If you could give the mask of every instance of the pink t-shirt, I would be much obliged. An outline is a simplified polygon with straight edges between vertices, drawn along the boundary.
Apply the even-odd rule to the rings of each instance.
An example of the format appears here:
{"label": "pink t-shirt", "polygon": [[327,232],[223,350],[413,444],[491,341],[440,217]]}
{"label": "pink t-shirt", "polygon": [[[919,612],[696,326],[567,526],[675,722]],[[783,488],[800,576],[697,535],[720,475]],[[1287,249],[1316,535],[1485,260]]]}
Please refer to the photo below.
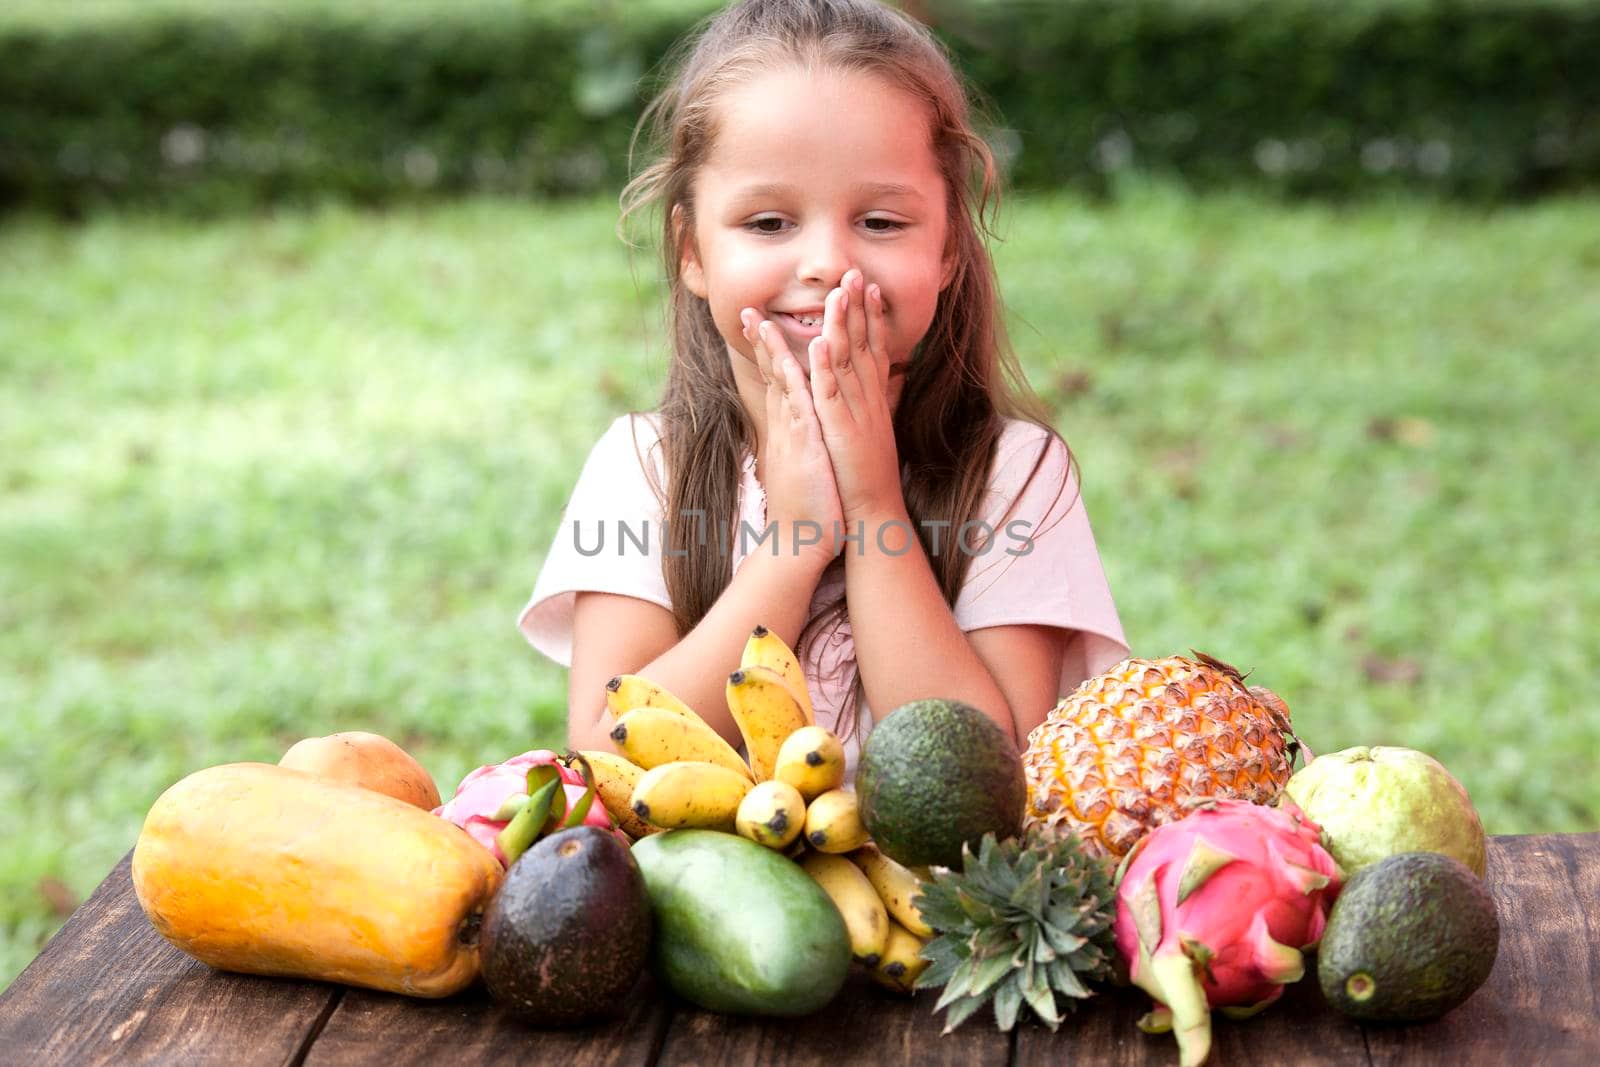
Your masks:
{"label": "pink t-shirt", "polygon": [[[1067,453],[1060,441],[1031,423],[1011,419],[1000,437],[984,515],[994,534],[989,551],[974,556],[952,614],[962,631],[1014,624],[1048,625],[1066,630],[1058,692],[1063,694],[1129,654],[1076,482],[1058,491],[1067,472]],[[591,450],[518,626],[531,645],[565,667],[571,664],[573,615],[577,591],[594,591],[628,595],[671,609],[662,569],[661,527],[663,510],[639,457],[654,464],[659,485],[665,484],[658,426],[653,415],[618,417]],[[818,723],[838,732],[855,652],[847,618],[812,644],[805,666]],[[767,523],[765,493],[755,474],[754,454],[745,455],[739,494],[740,529],[723,548],[710,530],[705,551],[727,551],[736,570],[752,552],[775,550],[776,537],[759,538]],[[843,572],[831,567],[813,595],[808,621],[842,592]],[[850,781],[872,716],[863,699],[857,726],[845,744]],[[1047,455],[1021,499],[1017,495],[1047,439]],[[904,531],[887,535],[887,545],[903,544]],[[949,544],[953,530],[942,530],[942,543]]]}

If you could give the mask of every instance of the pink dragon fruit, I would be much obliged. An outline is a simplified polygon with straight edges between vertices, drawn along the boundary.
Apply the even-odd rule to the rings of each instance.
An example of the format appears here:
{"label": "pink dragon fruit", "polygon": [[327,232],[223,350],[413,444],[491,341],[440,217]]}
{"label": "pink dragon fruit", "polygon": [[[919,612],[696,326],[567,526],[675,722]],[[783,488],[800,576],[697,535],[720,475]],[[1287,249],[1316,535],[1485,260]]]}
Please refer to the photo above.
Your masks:
{"label": "pink dragon fruit", "polygon": [[1287,800],[1274,809],[1238,800],[1216,800],[1148,833],[1125,858],[1117,880],[1116,944],[1134,983],[1154,997],[1156,1008],[1138,1023],[1148,1033],[1175,1031],[1183,1067],[1194,1067],[1206,1059],[1211,1046],[1210,1007],[1220,1008],[1230,1017],[1246,1017],[1266,1007],[1304,973],[1302,950],[1316,945],[1322,936],[1328,912],[1342,882],[1342,872],[1320,842],[1321,829]]}
{"label": "pink dragon fruit", "polygon": [[[456,824],[491,851],[504,867],[509,865],[500,837],[515,813],[516,800],[527,798],[529,768],[541,765],[554,766],[558,772],[565,801],[563,810],[571,811],[581,800],[588,788],[580,771],[566,764],[552,750],[532,750],[497,764],[481,766],[465,776],[451,799],[433,810],[433,814]],[[614,831],[614,825],[603,804],[592,800],[581,824]]]}

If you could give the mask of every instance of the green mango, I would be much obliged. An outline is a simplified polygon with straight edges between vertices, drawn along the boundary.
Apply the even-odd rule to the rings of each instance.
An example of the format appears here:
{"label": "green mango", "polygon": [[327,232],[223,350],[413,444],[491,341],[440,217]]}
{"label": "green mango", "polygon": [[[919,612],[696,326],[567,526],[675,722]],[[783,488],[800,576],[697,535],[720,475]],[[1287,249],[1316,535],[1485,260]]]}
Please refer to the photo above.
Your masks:
{"label": "green mango", "polygon": [[729,1014],[800,1016],[822,1009],[838,993],[848,973],[852,953],[844,920],[827,894],[790,859],[742,837],[710,830],[684,829],[651,835],[634,844],[632,854],[644,876],[654,923],[652,966],[657,977],[678,996],[709,1010]]}

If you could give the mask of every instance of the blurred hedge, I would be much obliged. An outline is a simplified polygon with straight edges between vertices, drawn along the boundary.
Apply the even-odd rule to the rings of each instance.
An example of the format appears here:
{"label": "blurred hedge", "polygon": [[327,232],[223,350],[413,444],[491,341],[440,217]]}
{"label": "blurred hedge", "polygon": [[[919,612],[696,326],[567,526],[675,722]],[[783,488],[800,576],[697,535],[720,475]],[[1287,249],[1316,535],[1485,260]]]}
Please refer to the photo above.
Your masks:
{"label": "blurred hedge", "polygon": [[[360,201],[474,190],[544,195],[614,187],[624,179],[629,134],[661,54],[714,0],[612,0],[597,6],[564,0],[426,0],[390,4],[127,2],[42,13],[37,0],[0,17],[0,205],[30,204],[73,214],[103,200],[162,204],[203,211],[330,194]],[[1199,184],[1248,180],[1299,192],[1340,193],[1397,184],[1477,197],[1522,195],[1594,182],[1600,168],[1600,0],[922,0],[914,5],[946,38],[1001,120],[991,137],[1019,185],[1101,184],[1125,168],[1170,173]]]}
{"label": "blurred hedge", "polygon": [[614,180],[621,173],[637,102],[634,81],[685,27],[679,10],[651,8],[625,20],[576,14],[569,5],[435,2],[381,9],[327,5],[219,5],[215,14],[170,2],[145,12],[119,6],[103,17],[0,19],[0,203],[24,201],[70,212],[102,200],[160,201],[202,211],[255,202],[332,195],[363,202],[413,193],[480,189],[519,192],[583,191]]}

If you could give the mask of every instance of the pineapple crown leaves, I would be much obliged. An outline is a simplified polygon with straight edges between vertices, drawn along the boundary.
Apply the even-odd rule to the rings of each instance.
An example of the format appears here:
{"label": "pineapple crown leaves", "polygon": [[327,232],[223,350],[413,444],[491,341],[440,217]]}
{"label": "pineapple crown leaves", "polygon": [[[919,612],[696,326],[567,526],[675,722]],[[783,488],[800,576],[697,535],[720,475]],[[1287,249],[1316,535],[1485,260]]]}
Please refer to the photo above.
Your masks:
{"label": "pineapple crown leaves", "polygon": [[937,935],[921,951],[929,966],[918,979],[917,988],[944,987],[934,1010],[947,1009],[944,1033],[951,1032],[992,999],[998,1028],[1011,1031],[1024,1004],[1053,1031],[1063,1018],[1058,995],[1065,997],[1068,1011],[1074,1000],[1092,995],[1086,982],[1107,980],[1113,972],[1115,900],[1108,863],[1085,852],[1075,834],[1054,835],[1034,828],[1025,837],[998,841],[992,833],[984,835],[976,855],[965,845],[961,871],[937,868],[914,903]]}

